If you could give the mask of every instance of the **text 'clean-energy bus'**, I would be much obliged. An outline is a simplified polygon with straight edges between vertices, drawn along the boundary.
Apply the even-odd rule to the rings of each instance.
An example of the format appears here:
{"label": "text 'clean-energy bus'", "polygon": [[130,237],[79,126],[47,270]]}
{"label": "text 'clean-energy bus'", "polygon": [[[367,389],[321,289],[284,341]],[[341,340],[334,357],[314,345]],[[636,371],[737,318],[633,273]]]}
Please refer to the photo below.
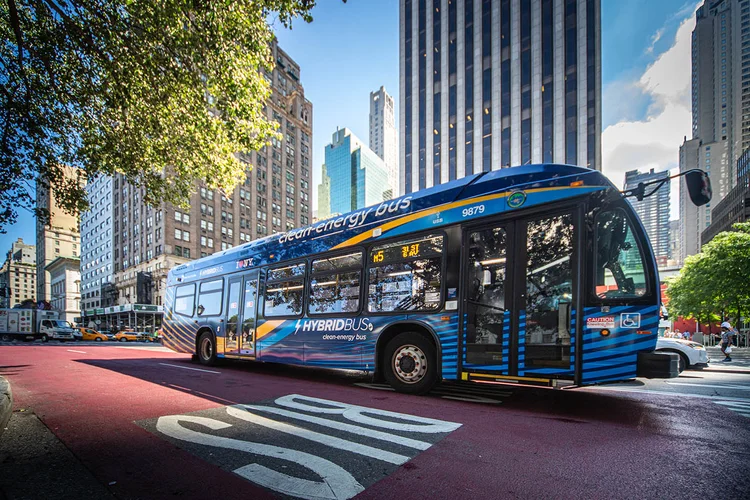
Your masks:
{"label": "text 'clean-energy bus'", "polygon": [[[645,231],[628,201],[600,172],[581,167],[549,164],[518,167],[476,174],[297,229],[272,235],[171,269],[165,299],[164,344],[177,352],[194,353],[203,364],[212,364],[219,357],[373,372],[401,392],[424,393],[441,379],[499,381],[548,385],[584,385],[635,378],[639,368],[639,353],[651,353],[655,349],[661,301],[655,259]],[[703,175],[703,194],[710,198],[710,186]]]}

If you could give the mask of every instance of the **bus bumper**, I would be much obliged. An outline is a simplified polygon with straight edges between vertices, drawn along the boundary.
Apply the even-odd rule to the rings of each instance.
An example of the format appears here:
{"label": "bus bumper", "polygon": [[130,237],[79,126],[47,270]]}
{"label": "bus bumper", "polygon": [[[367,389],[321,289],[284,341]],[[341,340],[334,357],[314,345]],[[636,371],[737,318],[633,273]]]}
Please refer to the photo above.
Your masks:
{"label": "bus bumper", "polygon": [[679,355],[675,353],[661,352],[639,352],[637,359],[637,376],[648,378],[673,378],[679,376]]}

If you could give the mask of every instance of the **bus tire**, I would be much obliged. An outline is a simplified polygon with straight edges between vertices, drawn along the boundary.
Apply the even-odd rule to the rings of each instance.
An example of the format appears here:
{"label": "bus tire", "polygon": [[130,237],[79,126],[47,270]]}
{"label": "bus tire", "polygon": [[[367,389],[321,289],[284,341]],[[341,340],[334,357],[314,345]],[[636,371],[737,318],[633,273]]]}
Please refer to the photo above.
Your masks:
{"label": "bus tire", "polygon": [[216,342],[212,333],[207,331],[200,336],[197,346],[198,359],[200,363],[207,366],[211,366],[215,365],[217,361],[216,350]]}
{"label": "bus tire", "polygon": [[406,332],[398,335],[387,344],[384,355],[384,376],[389,385],[399,392],[413,394],[424,394],[430,391],[437,382],[437,371],[436,350],[434,345],[422,335],[412,332]]}

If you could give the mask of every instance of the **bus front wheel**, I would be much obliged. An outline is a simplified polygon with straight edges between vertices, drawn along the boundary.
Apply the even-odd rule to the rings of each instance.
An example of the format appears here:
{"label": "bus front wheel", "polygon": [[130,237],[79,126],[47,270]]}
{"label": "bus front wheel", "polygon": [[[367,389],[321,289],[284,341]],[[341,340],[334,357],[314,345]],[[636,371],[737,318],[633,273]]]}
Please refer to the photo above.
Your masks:
{"label": "bus front wheel", "polygon": [[425,394],[434,386],[437,381],[436,350],[433,344],[423,336],[413,332],[407,332],[397,336],[387,344],[384,359],[386,364],[384,374],[386,381],[398,392],[414,394]]}
{"label": "bus front wheel", "polygon": [[216,342],[211,332],[205,332],[199,337],[198,348],[198,358],[200,363],[204,365],[211,366],[215,364],[217,359],[216,354]]}

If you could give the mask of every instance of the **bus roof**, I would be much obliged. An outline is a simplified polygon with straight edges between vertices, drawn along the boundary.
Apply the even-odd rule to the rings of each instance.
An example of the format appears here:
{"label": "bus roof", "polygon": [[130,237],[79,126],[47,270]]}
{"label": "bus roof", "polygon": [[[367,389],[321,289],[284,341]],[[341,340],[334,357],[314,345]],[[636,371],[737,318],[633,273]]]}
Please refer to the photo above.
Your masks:
{"label": "bus roof", "polygon": [[[313,223],[307,226],[272,235],[177,266],[169,272],[168,284],[221,275],[236,270],[298,258],[339,248],[351,247],[362,243],[455,223],[454,215],[469,206],[479,203],[491,205],[491,213],[546,203],[612,187],[611,182],[598,171],[582,167],[558,164],[538,164],[503,169],[471,175],[368,207]],[[517,192],[515,203],[507,201]]]}

